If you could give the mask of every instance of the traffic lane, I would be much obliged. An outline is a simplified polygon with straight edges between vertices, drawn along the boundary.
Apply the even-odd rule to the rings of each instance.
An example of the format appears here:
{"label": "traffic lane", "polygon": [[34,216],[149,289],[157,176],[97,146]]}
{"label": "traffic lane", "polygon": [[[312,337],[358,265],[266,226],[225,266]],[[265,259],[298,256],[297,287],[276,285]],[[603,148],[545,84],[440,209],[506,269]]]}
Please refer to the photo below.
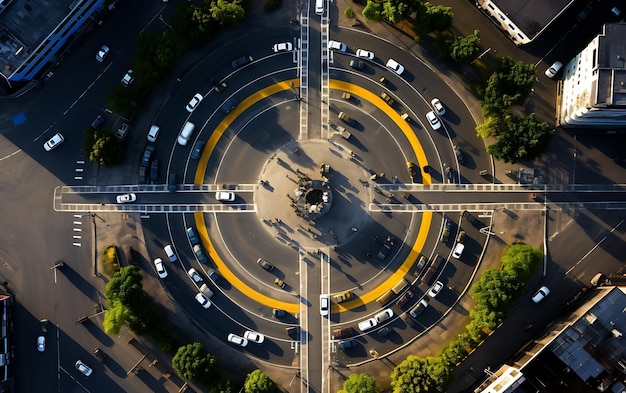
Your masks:
{"label": "traffic lane", "polygon": [[[623,266],[623,251],[626,239],[624,235],[622,217],[609,210],[586,209],[578,211],[574,217],[567,216],[553,212],[549,212],[550,220],[547,221],[547,229],[550,241],[550,250],[559,250],[558,254],[550,253],[550,264],[555,264],[564,271],[564,276],[588,286],[592,277],[600,271],[606,274],[619,271]],[[562,228],[567,227],[567,232]]]}
{"label": "traffic lane", "polygon": [[[197,262],[194,257],[190,257],[190,252],[184,243],[187,241],[182,220],[174,219],[169,221],[172,225],[172,231],[175,235],[173,243],[179,259],[171,264],[162,250],[162,246],[170,242],[166,240],[157,240],[152,228],[158,231],[166,227],[165,220],[151,220],[149,230],[144,230],[148,237],[154,239],[149,245],[152,255],[162,258],[169,276],[162,280],[167,289],[193,320],[219,340],[225,341],[229,333],[234,333],[240,335],[248,328],[268,335],[266,343],[260,346],[247,346],[246,351],[260,358],[280,363],[282,358],[289,350],[291,343],[284,330],[284,326],[275,327],[275,321],[268,318],[259,318],[231,301],[230,296],[224,296],[229,292],[227,283],[219,287],[225,291],[216,291],[215,285],[210,281]],[[210,299],[212,304],[209,309],[204,309],[194,298],[199,289],[188,276],[187,272],[191,266],[195,268],[210,288],[214,291],[215,295]],[[215,323],[216,315],[219,315],[219,323]],[[274,336],[269,333],[276,332]]]}

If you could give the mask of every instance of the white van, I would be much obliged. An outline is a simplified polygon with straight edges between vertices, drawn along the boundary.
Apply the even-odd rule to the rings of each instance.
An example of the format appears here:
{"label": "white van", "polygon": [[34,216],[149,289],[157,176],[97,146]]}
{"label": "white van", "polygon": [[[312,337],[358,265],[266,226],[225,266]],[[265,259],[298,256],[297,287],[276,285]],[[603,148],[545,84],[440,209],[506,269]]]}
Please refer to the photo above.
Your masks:
{"label": "white van", "polygon": [[324,0],[316,0],[315,10],[316,14],[321,15],[323,14],[324,10]]}
{"label": "white van", "polygon": [[178,138],[177,140],[180,145],[185,146],[190,138],[195,128],[194,124],[190,122],[186,122],[185,126],[184,127],[180,133]]}

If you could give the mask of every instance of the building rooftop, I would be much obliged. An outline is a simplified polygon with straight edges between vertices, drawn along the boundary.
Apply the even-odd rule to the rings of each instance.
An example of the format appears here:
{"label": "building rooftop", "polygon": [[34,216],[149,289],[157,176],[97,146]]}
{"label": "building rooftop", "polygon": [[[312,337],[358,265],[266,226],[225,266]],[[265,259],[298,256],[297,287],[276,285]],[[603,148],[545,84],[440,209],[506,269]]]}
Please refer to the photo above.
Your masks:
{"label": "building rooftop", "polygon": [[598,70],[599,74],[598,79],[596,104],[601,105],[610,105],[626,107],[626,23],[611,23],[604,25],[602,33],[598,37],[597,41],[598,59]]}
{"label": "building rooftop", "polygon": [[573,0],[492,0],[493,3],[519,28],[532,40],[573,2]]}

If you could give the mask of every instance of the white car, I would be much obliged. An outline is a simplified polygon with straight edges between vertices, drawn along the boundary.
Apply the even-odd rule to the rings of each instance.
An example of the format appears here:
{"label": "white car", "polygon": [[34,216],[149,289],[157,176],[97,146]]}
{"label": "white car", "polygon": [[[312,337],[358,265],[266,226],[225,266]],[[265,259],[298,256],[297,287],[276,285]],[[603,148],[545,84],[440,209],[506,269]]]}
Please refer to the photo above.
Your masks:
{"label": "white car", "polygon": [[156,142],[159,132],[160,128],[156,125],[152,125],[147,136],[147,140],[152,143]]}
{"label": "white car", "polygon": [[273,46],[273,52],[276,53],[286,51],[291,51],[293,48],[293,46],[291,42],[285,42],[281,43],[278,43]]}
{"label": "white car", "polygon": [[192,279],[196,285],[196,286],[201,287],[204,283],[202,278],[194,268],[190,268],[187,273],[190,278],[192,278]]}
{"label": "white car", "polygon": [[362,49],[357,49],[356,54],[356,56],[360,58],[364,58],[369,60],[373,60],[374,58],[374,53],[370,51]]}
{"label": "white car", "polygon": [[203,99],[203,97],[200,93],[196,93],[193,97],[189,102],[186,107],[186,110],[190,113],[192,113]]}
{"label": "white car", "polygon": [[336,41],[332,40],[330,40],[328,44],[329,49],[341,52],[345,52],[347,48],[346,45],[346,44]]}
{"label": "white car", "polygon": [[166,278],[168,274],[164,266],[163,262],[161,258],[157,258],[154,260],[154,264],[159,277],[162,278]]}
{"label": "white car", "polygon": [[121,204],[126,203],[135,202],[137,199],[136,194],[132,193],[128,193],[126,194],[122,194],[117,196],[116,199],[117,203]]}
{"label": "white car", "polygon": [[330,298],[328,294],[321,294],[320,297],[320,314],[323,316],[327,316],[329,315],[330,305]]}
{"label": "white car", "polygon": [[39,336],[37,339],[37,348],[39,352],[44,352],[45,350],[45,337],[43,336]]}
{"label": "white car", "polygon": [[126,86],[129,86],[134,81],[133,70],[128,70],[126,74],[124,76],[121,82]]}
{"label": "white car", "polygon": [[224,201],[231,202],[235,200],[235,193],[233,192],[216,192],[215,197],[218,201]]}
{"label": "white car", "polygon": [[441,123],[440,121],[433,111],[431,111],[426,114],[426,117],[433,130],[437,130],[441,128]]}
{"label": "white car", "polygon": [[90,376],[92,374],[93,370],[80,360],[77,360],[77,362],[75,364],[76,369],[86,376]]}
{"label": "white car", "polygon": [[248,340],[232,333],[228,335],[228,340],[229,342],[239,346],[243,347],[247,346],[248,342]]}
{"label": "white car", "polygon": [[550,294],[550,290],[545,286],[543,286],[533,295],[532,300],[534,303],[538,303],[542,301],[544,299]]}
{"label": "white car", "polygon": [[197,301],[203,308],[207,309],[211,307],[211,303],[210,301],[204,293],[200,292],[195,295],[196,302]]}
{"label": "white car", "polygon": [[265,339],[264,335],[261,334],[257,332],[251,331],[246,331],[244,334],[244,338],[249,341],[251,342],[258,343],[263,343],[264,339]]}
{"label": "white car", "polygon": [[429,290],[427,293],[429,297],[433,298],[436,297],[443,287],[444,285],[441,281],[437,281]]}
{"label": "white car", "polygon": [[441,116],[445,114],[446,111],[443,105],[439,99],[438,98],[434,98],[431,100],[431,104],[432,106],[435,110],[437,114]]}
{"label": "white car", "polygon": [[96,60],[100,62],[103,62],[104,59],[108,54],[110,50],[108,46],[104,45],[102,45],[96,56]]}
{"label": "white car", "polygon": [[562,67],[562,63],[560,61],[556,61],[545,71],[545,75],[550,78],[553,78],[558,72]]}
{"label": "white car", "polygon": [[59,145],[64,141],[64,137],[61,133],[57,133],[50,139],[44,144],[44,148],[46,151],[50,151],[57,147]]}
{"label": "white car", "polygon": [[172,246],[168,244],[164,248],[164,250],[170,262],[175,262],[177,259],[177,257]]}
{"label": "white car", "polygon": [[388,308],[384,310],[375,315],[374,319],[378,322],[376,323],[381,323],[394,316],[393,310],[389,308]]}
{"label": "white car", "polygon": [[366,320],[359,322],[358,325],[359,330],[363,331],[364,332],[376,326],[377,326],[378,321],[374,318],[370,318]]}
{"label": "white car", "polygon": [[403,66],[393,59],[389,59],[386,64],[386,68],[387,67],[395,72],[396,74],[401,75],[404,71],[404,66]]}

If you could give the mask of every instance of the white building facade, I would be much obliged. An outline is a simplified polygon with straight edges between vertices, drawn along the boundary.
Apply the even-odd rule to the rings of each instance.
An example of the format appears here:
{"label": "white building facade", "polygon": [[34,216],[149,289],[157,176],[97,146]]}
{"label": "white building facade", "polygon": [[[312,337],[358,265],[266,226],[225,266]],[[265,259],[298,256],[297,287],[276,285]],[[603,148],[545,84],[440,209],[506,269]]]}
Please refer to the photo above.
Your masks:
{"label": "white building facade", "polygon": [[562,80],[559,84],[559,93],[557,97],[557,124],[566,127],[576,127],[618,129],[626,128],[626,22],[605,24],[601,33],[597,36],[575,57],[563,67]]}

